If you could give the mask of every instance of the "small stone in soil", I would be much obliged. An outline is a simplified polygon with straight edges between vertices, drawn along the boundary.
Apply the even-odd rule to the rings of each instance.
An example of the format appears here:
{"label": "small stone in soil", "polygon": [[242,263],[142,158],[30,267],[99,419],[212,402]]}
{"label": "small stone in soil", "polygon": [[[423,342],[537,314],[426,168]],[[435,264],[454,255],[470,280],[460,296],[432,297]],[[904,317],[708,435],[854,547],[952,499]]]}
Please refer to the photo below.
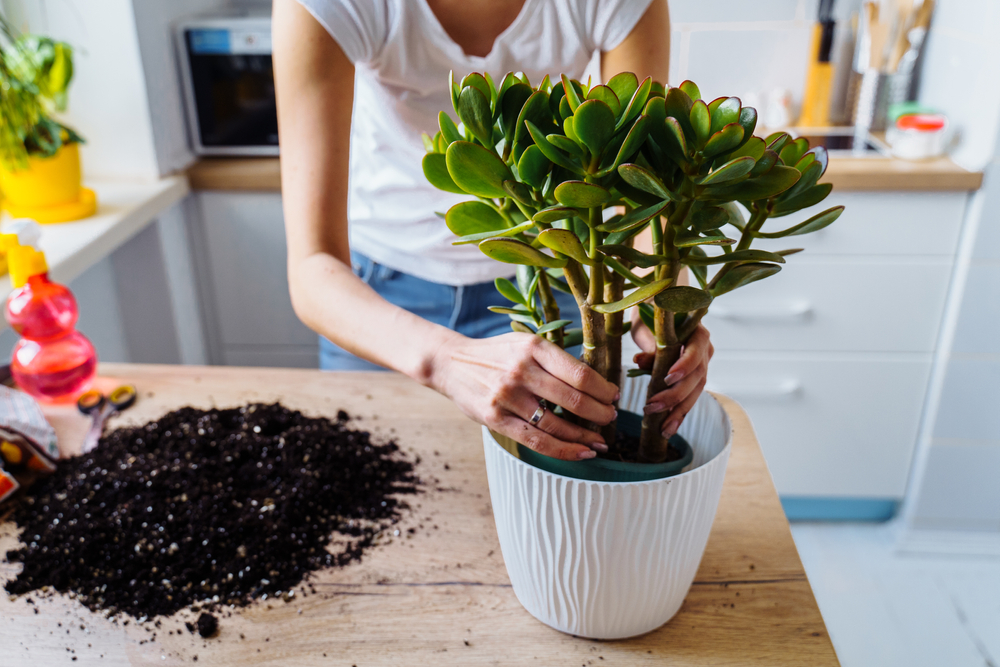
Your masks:
{"label": "small stone in soil", "polygon": [[213,614],[202,612],[197,621],[197,628],[200,635],[205,638],[213,636],[218,630],[218,620]]}

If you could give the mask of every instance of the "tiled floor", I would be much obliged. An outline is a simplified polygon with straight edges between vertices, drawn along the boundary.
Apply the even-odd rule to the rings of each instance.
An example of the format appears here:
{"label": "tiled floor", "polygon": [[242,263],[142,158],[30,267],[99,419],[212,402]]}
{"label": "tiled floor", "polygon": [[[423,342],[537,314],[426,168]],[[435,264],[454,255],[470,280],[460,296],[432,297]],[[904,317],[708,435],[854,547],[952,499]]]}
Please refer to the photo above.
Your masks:
{"label": "tiled floor", "polygon": [[792,525],[793,536],[837,652],[843,667],[1000,667],[1000,558],[900,555],[895,551],[896,524],[828,524],[796,523]]}

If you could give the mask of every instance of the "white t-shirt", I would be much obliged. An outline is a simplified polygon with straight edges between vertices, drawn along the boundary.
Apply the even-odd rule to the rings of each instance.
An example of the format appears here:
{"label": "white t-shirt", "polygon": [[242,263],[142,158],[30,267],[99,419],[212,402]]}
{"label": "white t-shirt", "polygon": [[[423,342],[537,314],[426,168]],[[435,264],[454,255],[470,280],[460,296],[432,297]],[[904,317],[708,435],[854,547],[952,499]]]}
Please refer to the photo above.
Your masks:
{"label": "white t-shirt", "polygon": [[507,71],[524,72],[534,86],[546,75],[580,78],[596,52],[607,51],[621,44],[644,13],[651,0],[526,0],[517,18],[497,39],[487,57],[469,56],[448,35],[425,0],[298,0],[329,32],[356,68],[355,97],[351,132],[350,175],[348,210],[351,247],[379,263],[429,281],[451,285],[468,285],[512,274],[511,267],[485,257],[475,245],[453,246],[454,236],[435,212],[444,212],[457,202],[471,198],[439,191],[426,181],[420,164],[426,152],[420,133],[434,135],[438,128],[437,115],[443,109],[457,122],[448,88],[449,70],[460,79],[472,71],[488,72],[498,84]]}

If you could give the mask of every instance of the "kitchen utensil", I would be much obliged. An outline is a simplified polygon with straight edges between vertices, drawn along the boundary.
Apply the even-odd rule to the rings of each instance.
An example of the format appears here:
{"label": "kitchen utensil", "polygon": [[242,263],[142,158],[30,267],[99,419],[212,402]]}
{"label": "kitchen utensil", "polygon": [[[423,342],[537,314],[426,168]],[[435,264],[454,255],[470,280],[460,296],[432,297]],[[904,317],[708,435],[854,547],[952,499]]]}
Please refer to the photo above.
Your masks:
{"label": "kitchen utensil", "polygon": [[78,398],[77,406],[81,413],[92,416],[92,424],[85,437],[81,451],[85,453],[93,450],[97,445],[103,430],[104,423],[111,415],[126,409],[135,403],[137,396],[136,388],[132,385],[123,385],[114,389],[108,397],[96,390],[87,391]]}

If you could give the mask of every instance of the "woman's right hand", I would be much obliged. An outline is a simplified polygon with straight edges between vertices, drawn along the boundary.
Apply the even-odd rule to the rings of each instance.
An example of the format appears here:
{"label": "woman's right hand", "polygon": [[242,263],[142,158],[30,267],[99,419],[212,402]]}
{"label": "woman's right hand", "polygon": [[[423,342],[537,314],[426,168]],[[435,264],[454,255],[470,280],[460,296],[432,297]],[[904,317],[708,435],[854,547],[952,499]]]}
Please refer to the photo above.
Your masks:
{"label": "woman's right hand", "polygon": [[558,405],[587,421],[603,425],[611,422],[618,415],[612,403],[619,397],[619,388],[554,344],[537,335],[522,333],[510,333],[487,339],[471,339],[456,333],[443,340],[433,359],[429,385],[455,402],[467,416],[544,455],[567,460],[590,459],[608,449],[600,434],[569,422],[547,409],[534,427],[529,422],[543,398],[551,405]]}

